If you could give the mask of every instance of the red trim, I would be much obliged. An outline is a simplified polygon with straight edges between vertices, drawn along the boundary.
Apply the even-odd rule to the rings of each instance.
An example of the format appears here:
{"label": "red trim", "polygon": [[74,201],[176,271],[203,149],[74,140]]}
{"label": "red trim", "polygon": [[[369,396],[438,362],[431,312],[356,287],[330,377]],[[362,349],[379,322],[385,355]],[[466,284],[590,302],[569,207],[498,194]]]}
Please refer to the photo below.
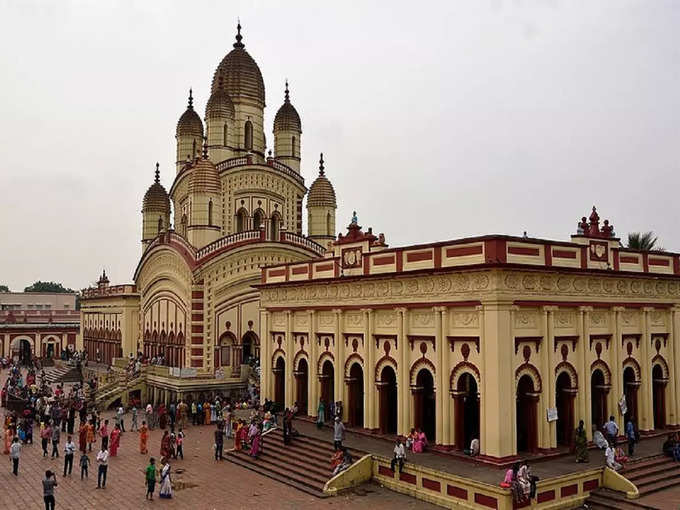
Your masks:
{"label": "red trim", "polygon": [[412,474],[400,472],[399,475],[399,480],[402,481],[415,485],[416,483],[416,476]]}
{"label": "red trim", "polygon": [[472,255],[481,254],[483,253],[483,245],[478,245],[474,246],[470,246],[457,248],[446,248],[446,257],[449,258]]}
{"label": "red trim", "polygon": [[648,253],[644,252],[642,254],[643,271],[646,272],[650,271],[649,270],[649,258]]}
{"label": "red trim", "polygon": [[403,270],[403,251],[400,249],[396,251],[396,272],[402,272]]}
{"label": "red trim", "polygon": [[440,247],[436,247],[435,249],[434,247],[434,268],[436,269],[441,268],[442,256],[442,250]]}
{"label": "red trim", "polygon": [[203,349],[201,348],[191,348],[191,355],[194,356],[202,356],[203,354]]}
{"label": "red trim", "polygon": [[551,267],[553,265],[552,260],[552,247],[548,246],[544,248],[544,258],[545,264],[547,267]]}
{"label": "red trim", "polygon": [[192,291],[192,299],[202,299],[204,294],[202,290],[198,291]]}
{"label": "red trim", "polygon": [[427,489],[438,492],[441,492],[441,484],[439,481],[433,480],[423,477],[421,479],[422,486]]}
{"label": "red trim", "polygon": [[[421,302],[417,303],[365,304],[359,305],[339,305],[317,306],[279,307],[266,307],[265,310],[273,312],[277,311],[296,310],[300,311],[305,310],[331,310],[335,309],[346,310],[360,310],[364,308],[381,309],[391,309],[400,307],[409,308],[417,308],[438,306],[457,307],[471,307],[481,305],[481,301],[461,301],[457,302],[429,302],[425,303]],[[655,308],[660,305],[654,304]],[[640,306],[649,306],[648,304]]]}
{"label": "red trim", "polygon": [[[577,258],[577,252],[575,251],[563,250],[553,249],[552,252],[552,256],[556,258],[560,258],[575,259]],[[549,251],[551,250],[546,250]]]}
{"label": "red trim", "polygon": [[537,497],[537,503],[542,503],[547,501],[551,501],[555,499],[555,490],[549,490],[544,492],[540,492]]}
{"label": "red trim", "polygon": [[202,360],[192,359],[191,362],[191,367],[202,367],[203,365],[203,364]]}
{"label": "red trim", "polygon": [[620,263],[637,264],[639,264],[639,260],[637,256],[620,256]]}
{"label": "red trim", "polygon": [[520,255],[529,256],[539,256],[541,251],[537,248],[524,247],[516,246],[508,246],[508,254]]}
{"label": "red trim", "polygon": [[618,249],[614,249],[612,250],[613,258],[613,264],[615,272],[620,270],[620,253]]}
{"label": "red trim", "polygon": [[[653,306],[649,303],[645,303],[627,302],[623,303],[615,302],[602,302],[598,301],[594,302],[576,301],[548,301],[516,300],[513,304],[520,306],[536,307],[547,306],[576,307],[585,306],[589,306],[606,308],[614,306],[620,306],[628,308],[639,308]],[[655,308],[670,308],[674,303],[655,303],[653,305]]]}
{"label": "red trim", "polygon": [[370,258],[367,254],[362,256],[363,274],[366,275],[370,274]]}
{"label": "red trim", "polygon": [[674,255],[673,258],[673,271],[676,275],[680,274],[680,257],[676,255]]}
{"label": "red trim", "polygon": [[323,264],[315,265],[314,267],[317,272],[332,270],[334,266],[334,264],[328,264]]}
{"label": "red trim", "polygon": [[479,493],[475,493],[474,502],[483,506],[494,509],[498,509],[498,502],[496,498],[483,494]]}
{"label": "red trim", "polygon": [[381,475],[393,478],[394,477],[394,473],[390,468],[380,465],[378,467],[378,474]]}
{"label": "red trim", "polygon": [[447,484],[447,495],[455,497],[460,499],[467,500],[468,496],[467,490],[453,485]]}
{"label": "red trim", "polygon": [[309,274],[308,267],[309,266],[303,266],[301,267],[293,267],[292,269],[292,273],[293,275],[302,274]]}
{"label": "red trim", "polygon": [[197,310],[203,311],[203,303],[201,302],[197,302],[199,303],[192,303],[192,311]]}
{"label": "red trim", "polygon": [[584,492],[587,491],[591,491],[597,489],[599,486],[599,480],[597,479],[593,479],[591,480],[585,481],[583,484],[583,488]]}
{"label": "red trim", "polygon": [[587,247],[585,246],[581,246],[581,268],[583,269],[587,269]]}
{"label": "red trim", "polygon": [[203,343],[203,338],[201,337],[192,337],[191,340],[191,344],[194,345],[202,345]]}
{"label": "red trim", "polygon": [[394,255],[390,255],[386,256],[379,256],[381,257],[376,256],[371,259],[372,261],[372,265],[375,266],[391,264],[395,263],[395,260]]}
{"label": "red trim", "polygon": [[572,484],[570,485],[561,487],[560,490],[560,494],[561,498],[564,498],[578,493],[578,485],[576,484]]}
{"label": "red trim", "polygon": [[426,251],[414,252],[406,252],[407,259],[407,263],[423,261],[428,260],[432,260],[433,256],[431,249]]}
{"label": "red trim", "polygon": [[286,273],[286,268],[281,268],[283,269],[269,270],[268,269],[268,274],[267,272],[268,277],[273,277],[284,276]]}
{"label": "red trim", "polygon": [[191,318],[192,321],[203,321],[203,313],[192,313]]}
{"label": "red trim", "polygon": [[507,255],[506,248],[507,242],[503,239],[491,239],[484,242],[485,263],[498,263],[503,264],[507,262]]}
{"label": "red trim", "polygon": [[664,266],[669,267],[670,265],[670,260],[668,259],[663,259],[649,258],[648,261],[649,265],[660,266]]}

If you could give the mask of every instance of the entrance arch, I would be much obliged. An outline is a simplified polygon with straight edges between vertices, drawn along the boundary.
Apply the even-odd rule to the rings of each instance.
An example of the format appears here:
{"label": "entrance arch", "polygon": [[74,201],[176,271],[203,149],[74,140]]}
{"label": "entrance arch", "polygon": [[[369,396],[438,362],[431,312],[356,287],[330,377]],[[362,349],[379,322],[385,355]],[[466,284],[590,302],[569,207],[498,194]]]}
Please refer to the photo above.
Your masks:
{"label": "entrance arch", "polygon": [[302,357],[298,363],[298,368],[294,375],[296,379],[296,399],[298,406],[299,413],[306,415],[308,414],[308,378],[309,370],[307,360]]}
{"label": "entrance arch", "polygon": [[11,344],[11,357],[17,356],[20,364],[25,365],[30,364],[32,357],[32,340],[25,338],[15,338]]}
{"label": "entrance arch", "polygon": [[329,420],[332,418],[330,406],[329,404],[334,400],[334,368],[333,363],[329,360],[325,360],[319,377],[321,384],[321,398],[324,402],[325,406],[325,419]]}
{"label": "entrance arch", "polygon": [[654,429],[664,429],[666,424],[665,421],[666,410],[665,399],[665,391],[668,379],[664,377],[664,370],[660,364],[655,364],[652,371],[653,389],[653,405]]}
{"label": "entrance arch", "polygon": [[349,377],[346,381],[348,385],[348,413],[349,425],[355,427],[363,427],[364,419],[363,420],[364,408],[364,380],[362,366],[356,362],[352,364],[349,373]]}
{"label": "entrance arch", "polygon": [[380,400],[379,427],[381,434],[397,434],[397,424],[398,420],[397,415],[398,397],[396,373],[392,367],[388,365],[383,368],[380,374],[379,391]]}
{"label": "entrance arch", "polygon": [[479,439],[480,435],[480,409],[479,392],[477,382],[474,376],[468,372],[464,372],[458,379],[454,396],[455,443],[456,448],[463,450],[468,447],[473,439]]}
{"label": "entrance arch", "polygon": [[517,386],[516,406],[517,451],[537,452],[537,414],[538,396],[535,390],[533,380],[530,375],[526,374],[519,379]]}
{"label": "entrance arch", "polygon": [[283,357],[279,357],[273,369],[274,375],[274,400],[280,407],[282,410],[285,406],[285,361]]}
{"label": "entrance arch", "polygon": [[605,376],[601,369],[595,369],[591,375],[591,417],[592,423],[599,431],[607,420],[607,410]]}
{"label": "entrance arch", "polygon": [[242,339],[241,352],[242,357],[241,362],[243,364],[247,364],[250,359],[255,356],[256,352],[256,347],[259,343],[257,335],[253,331],[249,331],[244,334]]}
{"label": "entrance arch", "polygon": [[218,350],[219,358],[219,366],[224,366],[222,367],[230,366],[232,361],[231,356],[234,344],[236,343],[234,335],[226,331],[220,338]]}
{"label": "entrance arch", "polygon": [[635,371],[632,366],[628,366],[624,370],[623,374],[624,392],[626,400],[627,411],[624,416],[624,422],[627,423],[631,417],[636,429],[638,426],[638,408],[637,395],[640,382],[637,380]]}
{"label": "entrance arch", "polygon": [[563,371],[558,375],[556,383],[556,404],[558,416],[556,426],[557,444],[563,446],[571,446],[574,428],[574,398],[576,393],[576,389],[572,387],[571,377],[567,372]]}
{"label": "entrance arch", "polygon": [[416,377],[416,386],[412,389],[414,404],[414,426],[421,429],[426,435],[428,441],[433,444],[436,442],[435,430],[436,420],[435,416],[436,412],[436,405],[433,376],[431,371],[425,368],[421,368]]}

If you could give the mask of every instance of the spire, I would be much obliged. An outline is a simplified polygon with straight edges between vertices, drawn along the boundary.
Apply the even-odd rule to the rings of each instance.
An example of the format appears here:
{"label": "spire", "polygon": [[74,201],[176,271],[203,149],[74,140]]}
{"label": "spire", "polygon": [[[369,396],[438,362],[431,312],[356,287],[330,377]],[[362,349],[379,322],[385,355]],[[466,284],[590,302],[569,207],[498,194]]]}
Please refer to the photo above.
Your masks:
{"label": "spire", "polygon": [[324,164],[323,153],[320,154],[319,169],[319,174],[320,176],[324,176],[325,175],[324,170]]}
{"label": "spire", "polygon": [[240,19],[238,19],[237,30],[236,41],[233,45],[234,48],[244,48],[245,45],[241,42],[242,40],[241,30]]}
{"label": "spire", "polygon": [[160,175],[159,168],[159,164],[157,161],[156,165],[155,176],[155,181],[154,181],[157,185],[160,181]]}
{"label": "spire", "polygon": [[207,136],[204,136],[203,141],[204,139],[203,150],[203,159],[208,159],[208,141]]}
{"label": "spire", "polygon": [[188,102],[188,109],[193,109],[193,99],[192,90],[190,87]]}
{"label": "spire", "polygon": [[285,103],[289,103],[290,101],[289,94],[289,90],[288,81],[286,78],[285,85],[285,97],[284,101]]}

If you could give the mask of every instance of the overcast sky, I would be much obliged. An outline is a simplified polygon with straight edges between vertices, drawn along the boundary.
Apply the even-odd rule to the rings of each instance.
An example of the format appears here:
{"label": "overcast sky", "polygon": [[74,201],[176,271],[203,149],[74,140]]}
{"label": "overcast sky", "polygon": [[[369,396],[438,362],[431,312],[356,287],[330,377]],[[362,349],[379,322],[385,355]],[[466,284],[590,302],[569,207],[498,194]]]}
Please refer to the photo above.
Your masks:
{"label": "overcast sky", "polygon": [[174,176],[175,126],[191,86],[202,117],[214,69],[233,44],[237,16],[241,17],[245,46],[261,68],[266,86],[266,131],[270,142],[273,116],[282,102],[284,78],[290,79],[291,97],[302,118],[302,172],[309,186],[317,174],[319,152],[324,151],[327,173],[338,195],[337,227],[344,229],[356,208],[360,224],[383,233],[392,247],[496,232],[566,240],[593,204],[623,238],[630,231],[655,229],[667,250],[680,250],[677,196],[680,179],[680,2],[656,1],[376,1],[231,1],[0,1],[0,191],[0,281],[16,291],[38,279],[58,281],[77,289],[94,282],[105,266],[113,284],[130,282],[141,251],[141,202],[159,160],[163,184],[169,189]]}

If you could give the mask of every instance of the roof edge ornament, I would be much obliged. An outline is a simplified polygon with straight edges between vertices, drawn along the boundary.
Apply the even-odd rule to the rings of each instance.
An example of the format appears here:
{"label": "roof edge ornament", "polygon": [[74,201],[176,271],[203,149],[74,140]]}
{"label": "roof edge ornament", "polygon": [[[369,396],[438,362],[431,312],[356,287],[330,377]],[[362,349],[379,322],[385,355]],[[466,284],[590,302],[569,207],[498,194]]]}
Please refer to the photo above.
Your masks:
{"label": "roof edge ornament", "polygon": [[193,100],[192,89],[191,87],[189,91],[188,104],[188,109],[193,109]]}
{"label": "roof edge ornament", "polygon": [[155,177],[154,183],[158,184],[160,183],[160,179],[159,164],[160,163],[156,162]]}
{"label": "roof edge ornament", "polygon": [[285,86],[284,103],[290,103],[289,90],[289,86],[287,78],[285,81]]}
{"label": "roof edge ornament", "polygon": [[320,153],[319,168],[319,174],[320,176],[324,176],[325,174],[325,169],[324,164],[323,153]]}
{"label": "roof edge ornament", "polygon": [[241,34],[241,28],[240,19],[239,17],[237,24],[237,33],[236,38],[235,36],[236,41],[233,45],[234,48],[238,48],[242,49],[246,46],[242,43],[243,36]]}

